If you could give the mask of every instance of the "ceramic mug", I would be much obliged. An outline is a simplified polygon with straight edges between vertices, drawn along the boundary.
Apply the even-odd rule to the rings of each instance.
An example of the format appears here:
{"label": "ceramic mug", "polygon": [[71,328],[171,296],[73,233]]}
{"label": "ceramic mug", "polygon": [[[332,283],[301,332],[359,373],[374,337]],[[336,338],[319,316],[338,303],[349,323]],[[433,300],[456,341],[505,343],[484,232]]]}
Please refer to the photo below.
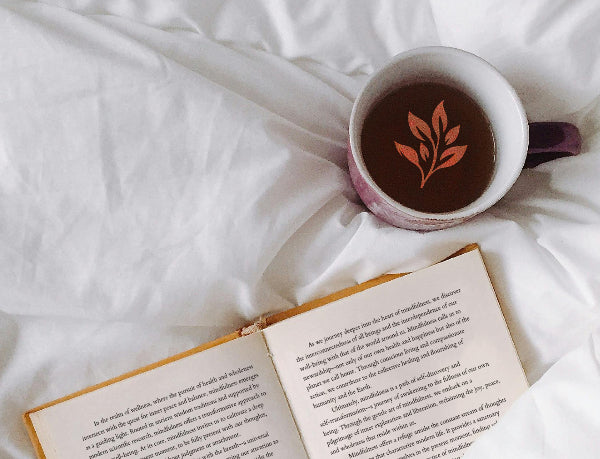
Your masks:
{"label": "ceramic mug", "polygon": [[[581,141],[577,128],[567,123],[532,123],[530,128],[523,105],[513,88],[495,68],[479,57],[459,49],[444,47],[425,47],[411,50],[397,55],[385,66],[370,77],[354,102],[349,127],[348,161],[351,180],[361,199],[372,212],[383,220],[397,227],[422,231],[442,229],[456,225],[469,219],[489,208],[505,195],[517,179],[527,159],[531,133],[530,159],[533,164],[568,154],[577,154]],[[460,90],[476,102],[489,119],[495,142],[495,169],[490,183],[481,196],[463,208],[454,211],[435,213],[417,211],[401,204],[390,197],[374,182],[365,165],[361,150],[361,132],[366,117],[375,104],[392,91],[403,86],[422,82],[442,83]]]}

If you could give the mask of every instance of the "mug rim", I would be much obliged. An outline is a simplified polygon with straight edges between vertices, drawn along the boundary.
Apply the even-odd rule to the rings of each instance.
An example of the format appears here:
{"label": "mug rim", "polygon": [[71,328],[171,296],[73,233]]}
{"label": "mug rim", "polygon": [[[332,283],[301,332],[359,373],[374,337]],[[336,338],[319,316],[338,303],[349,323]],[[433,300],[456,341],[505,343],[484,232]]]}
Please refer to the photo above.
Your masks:
{"label": "mug rim", "polygon": [[[501,199],[515,183],[521,172],[527,156],[528,140],[528,122],[525,110],[520,99],[512,86],[500,72],[491,64],[482,58],[472,53],[458,48],[442,46],[428,46],[416,48],[397,54],[385,65],[372,73],[366,81],[354,102],[349,123],[349,140],[350,152],[360,175],[388,205],[407,216],[427,222],[445,222],[449,224],[456,220],[459,223],[484,211],[489,208]],[[505,178],[503,187],[495,193],[484,198],[485,192],[475,200],[464,207],[453,211],[439,212],[426,212],[417,210],[404,205],[395,200],[385,193],[373,179],[364,163],[362,152],[359,147],[360,131],[356,125],[357,121],[357,112],[361,101],[369,90],[371,85],[387,71],[401,61],[415,56],[436,54],[437,53],[454,55],[462,59],[468,59],[484,67],[498,78],[512,101],[520,121],[521,128],[522,150],[520,157],[512,169],[512,174]],[[492,181],[496,179],[495,172]]]}

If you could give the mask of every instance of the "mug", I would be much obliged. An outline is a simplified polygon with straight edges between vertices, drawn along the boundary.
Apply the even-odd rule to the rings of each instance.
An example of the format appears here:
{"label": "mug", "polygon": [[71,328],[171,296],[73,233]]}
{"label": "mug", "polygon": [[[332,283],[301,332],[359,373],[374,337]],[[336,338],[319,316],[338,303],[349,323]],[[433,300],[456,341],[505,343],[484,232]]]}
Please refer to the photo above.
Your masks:
{"label": "mug", "polygon": [[[459,224],[486,210],[502,198],[515,182],[526,162],[533,166],[550,159],[580,152],[581,138],[576,127],[568,123],[528,123],[525,111],[515,91],[502,75],[490,64],[476,55],[454,48],[434,46],[414,49],[397,55],[385,66],[370,77],[354,102],[349,127],[348,161],[351,180],[362,201],[376,216],[397,227],[423,231],[443,229]],[[424,82],[431,83],[440,83],[460,90],[476,102],[488,118],[495,140],[495,164],[491,181],[481,196],[464,207],[454,211],[436,213],[419,211],[408,207],[391,198],[375,182],[366,168],[361,149],[361,133],[365,119],[374,105],[391,92],[400,87]]]}

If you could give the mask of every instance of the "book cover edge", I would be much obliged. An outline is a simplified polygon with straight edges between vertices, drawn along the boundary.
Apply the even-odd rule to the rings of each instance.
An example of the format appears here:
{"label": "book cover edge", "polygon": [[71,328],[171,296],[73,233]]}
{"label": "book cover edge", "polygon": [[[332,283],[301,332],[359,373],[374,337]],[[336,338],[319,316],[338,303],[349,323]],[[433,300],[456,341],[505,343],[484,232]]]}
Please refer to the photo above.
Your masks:
{"label": "book cover edge", "polygon": [[481,261],[484,267],[485,272],[490,285],[498,307],[503,320],[505,329],[507,333],[518,362],[522,373],[523,378],[526,384],[527,388],[529,388],[530,384],[528,379],[519,354],[506,317],[504,310],[497,293],[496,288],[488,270],[485,260],[481,251],[478,251]]}
{"label": "book cover edge", "polygon": [[[338,291],[324,297],[316,299],[290,309],[269,316],[265,318],[266,327],[286,319],[349,296],[403,276],[407,275],[412,273],[401,273],[397,274],[386,274]],[[434,264],[440,263],[447,260],[461,255],[474,250],[479,251],[479,246],[476,242],[467,245],[440,261]]]}

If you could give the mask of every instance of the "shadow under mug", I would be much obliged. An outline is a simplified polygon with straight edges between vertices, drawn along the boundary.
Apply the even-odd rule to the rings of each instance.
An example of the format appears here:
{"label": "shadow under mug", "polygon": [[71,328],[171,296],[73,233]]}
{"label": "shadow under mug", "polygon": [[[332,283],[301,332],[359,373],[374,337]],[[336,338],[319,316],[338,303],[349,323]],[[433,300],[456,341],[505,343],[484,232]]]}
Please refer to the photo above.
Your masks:
{"label": "shadow under mug", "polygon": [[[459,49],[435,46],[414,49],[395,56],[387,65],[372,75],[354,102],[349,128],[348,162],[352,182],[361,199],[370,210],[381,219],[397,227],[423,231],[442,229],[459,224],[488,209],[505,195],[515,182],[524,166],[533,166],[558,157],[577,154],[581,147],[581,137],[576,127],[568,123],[549,122],[529,124],[522,104],[513,88],[493,66],[477,56]],[[486,114],[490,122],[495,142],[495,168],[490,184],[480,197],[463,208],[449,212],[431,213],[414,210],[392,199],[374,181],[366,168],[361,149],[361,132],[366,117],[377,102],[397,88],[411,84],[425,82],[441,83],[457,88],[472,98]]]}

